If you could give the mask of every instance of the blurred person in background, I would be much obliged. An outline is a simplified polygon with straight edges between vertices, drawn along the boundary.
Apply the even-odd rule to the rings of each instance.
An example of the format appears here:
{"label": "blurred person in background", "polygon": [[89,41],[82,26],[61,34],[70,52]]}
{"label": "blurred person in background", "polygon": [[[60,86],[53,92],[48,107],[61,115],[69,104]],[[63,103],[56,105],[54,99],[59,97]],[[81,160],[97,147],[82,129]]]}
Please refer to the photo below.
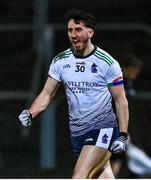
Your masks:
{"label": "blurred person in background", "polygon": [[[134,53],[129,52],[123,53],[120,57],[120,65],[121,65],[124,77],[124,84],[127,98],[129,102],[130,98],[135,96],[136,94],[135,85],[135,81],[140,73],[142,69],[143,63],[143,61],[137,56]],[[111,158],[111,165],[114,173],[116,177],[119,177],[120,175],[120,171],[122,171],[122,165],[125,166],[126,158],[126,154],[124,153],[120,153],[122,154],[113,154]],[[132,138],[130,134],[128,144],[133,143],[130,141],[133,141],[133,136]],[[131,117],[130,118],[131,120]]]}
{"label": "blurred person in background", "polygon": [[[61,82],[62,82],[65,88],[67,97],[69,114],[69,122],[71,134],[71,141],[73,146],[73,150],[78,158],[73,174],[72,178],[99,178],[106,179],[115,178],[111,168],[109,160],[110,160],[111,153],[117,153],[125,151],[126,146],[128,122],[129,115],[128,104],[125,94],[123,83],[123,75],[119,63],[109,54],[92,43],[91,40],[94,35],[96,21],[93,15],[83,10],[73,9],[66,14],[66,22],[69,41],[71,42],[72,47],[57,55],[53,60],[50,66],[47,79],[44,87],[29,109],[24,110],[19,116],[19,120],[23,126],[30,126],[33,118],[45,111],[50,104]],[[111,104],[112,96],[114,98],[117,114],[117,118],[115,115],[112,108],[112,102]]]}
{"label": "blurred person in background", "polygon": [[[123,63],[123,72],[125,75],[126,83],[127,97],[130,105],[132,103],[130,116],[131,122],[129,126],[129,134],[130,132],[129,138],[130,136],[129,142],[127,147],[126,156],[127,167],[129,171],[128,173],[128,177],[131,178],[136,178],[140,179],[148,177],[151,177],[151,157],[150,150],[150,139],[149,135],[150,127],[150,119],[151,121],[149,107],[144,104],[145,109],[140,110],[145,114],[139,118],[141,119],[135,120],[135,116],[134,113],[136,112],[133,106],[135,106],[135,102],[133,98],[134,97],[136,96],[137,92],[135,89],[135,81],[138,77],[141,71],[142,71],[143,63],[142,59],[141,59],[134,54],[132,54],[129,59],[129,62],[128,60],[124,62]],[[141,123],[135,123],[135,121],[141,121]],[[141,132],[138,131],[141,130]],[[131,63],[130,61],[131,58]]]}
{"label": "blurred person in background", "polygon": [[135,81],[140,73],[142,69],[143,63],[143,61],[133,53],[128,54],[128,53],[124,55],[121,58],[120,65],[121,65],[124,77],[124,84],[126,92],[127,97],[131,97],[136,95],[135,84],[134,86],[135,82]]}

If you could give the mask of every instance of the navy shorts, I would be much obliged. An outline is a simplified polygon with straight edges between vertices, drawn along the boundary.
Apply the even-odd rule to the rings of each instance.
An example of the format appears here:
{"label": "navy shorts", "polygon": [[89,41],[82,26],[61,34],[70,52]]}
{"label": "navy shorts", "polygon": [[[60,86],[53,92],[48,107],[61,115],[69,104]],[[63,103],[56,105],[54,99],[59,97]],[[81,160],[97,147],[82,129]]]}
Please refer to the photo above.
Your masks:
{"label": "navy shorts", "polygon": [[106,128],[94,130],[92,130],[85,134],[80,136],[75,137],[71,137],[72,147],[73,145],[73,151],[77,154],[75,155],[79,155],[84,145],[92,145],[100,147],[104,149],[109,150],[112,143],[115,140],[119,137],[119,128],[117,127],[113,127],[115,128]]}

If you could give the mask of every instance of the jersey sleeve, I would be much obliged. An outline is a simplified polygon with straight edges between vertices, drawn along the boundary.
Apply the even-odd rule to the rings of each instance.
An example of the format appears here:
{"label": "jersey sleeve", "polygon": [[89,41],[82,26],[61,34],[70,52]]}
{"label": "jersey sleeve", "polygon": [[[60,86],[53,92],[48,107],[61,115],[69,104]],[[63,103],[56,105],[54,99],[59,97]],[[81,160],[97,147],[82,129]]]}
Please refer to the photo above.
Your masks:
{"label": "jersey sleeve", "polygon": [[49,76],[60,82],[61,81],[60,76],[60,74],[58,64],[57,62],[55,63],[54,59],[50,65],[48,73],[48,77]]}
{"label": "jersey sleeve", "polygon": [[105,77],[107,84],[107,86],[111,87],[112,86],[122,85],[123,83],[123,74],[120,66],[118,62],[116,60],[107,70]]}

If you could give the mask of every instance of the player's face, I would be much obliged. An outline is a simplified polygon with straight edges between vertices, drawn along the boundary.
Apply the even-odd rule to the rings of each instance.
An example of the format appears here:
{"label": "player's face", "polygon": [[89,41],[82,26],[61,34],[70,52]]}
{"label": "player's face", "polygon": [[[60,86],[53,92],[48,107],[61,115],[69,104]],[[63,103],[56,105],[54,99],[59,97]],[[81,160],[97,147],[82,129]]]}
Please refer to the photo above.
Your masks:
{"label": "player's face", "polygon": [[85,50],[88,46],[90,42],[94,32],[93,31],[91,28],[86,27],[84,23],[82,22],[81,22],[77,24],[72,18],[68,23],[68,36],[71,43],[75,52],[81,52],[85,51]]}

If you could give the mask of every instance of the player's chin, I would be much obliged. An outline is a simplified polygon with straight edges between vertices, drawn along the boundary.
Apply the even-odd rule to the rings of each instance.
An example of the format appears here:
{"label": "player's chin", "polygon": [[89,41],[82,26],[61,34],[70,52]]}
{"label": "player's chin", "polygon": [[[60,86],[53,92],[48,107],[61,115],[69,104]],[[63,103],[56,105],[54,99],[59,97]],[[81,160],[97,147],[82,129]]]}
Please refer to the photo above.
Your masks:
{"label": "player's chin", "polygon": [[81,49],[82,49],[80,45],[74,44],[72,44],[74,50],[77,51],[81,51]]}

